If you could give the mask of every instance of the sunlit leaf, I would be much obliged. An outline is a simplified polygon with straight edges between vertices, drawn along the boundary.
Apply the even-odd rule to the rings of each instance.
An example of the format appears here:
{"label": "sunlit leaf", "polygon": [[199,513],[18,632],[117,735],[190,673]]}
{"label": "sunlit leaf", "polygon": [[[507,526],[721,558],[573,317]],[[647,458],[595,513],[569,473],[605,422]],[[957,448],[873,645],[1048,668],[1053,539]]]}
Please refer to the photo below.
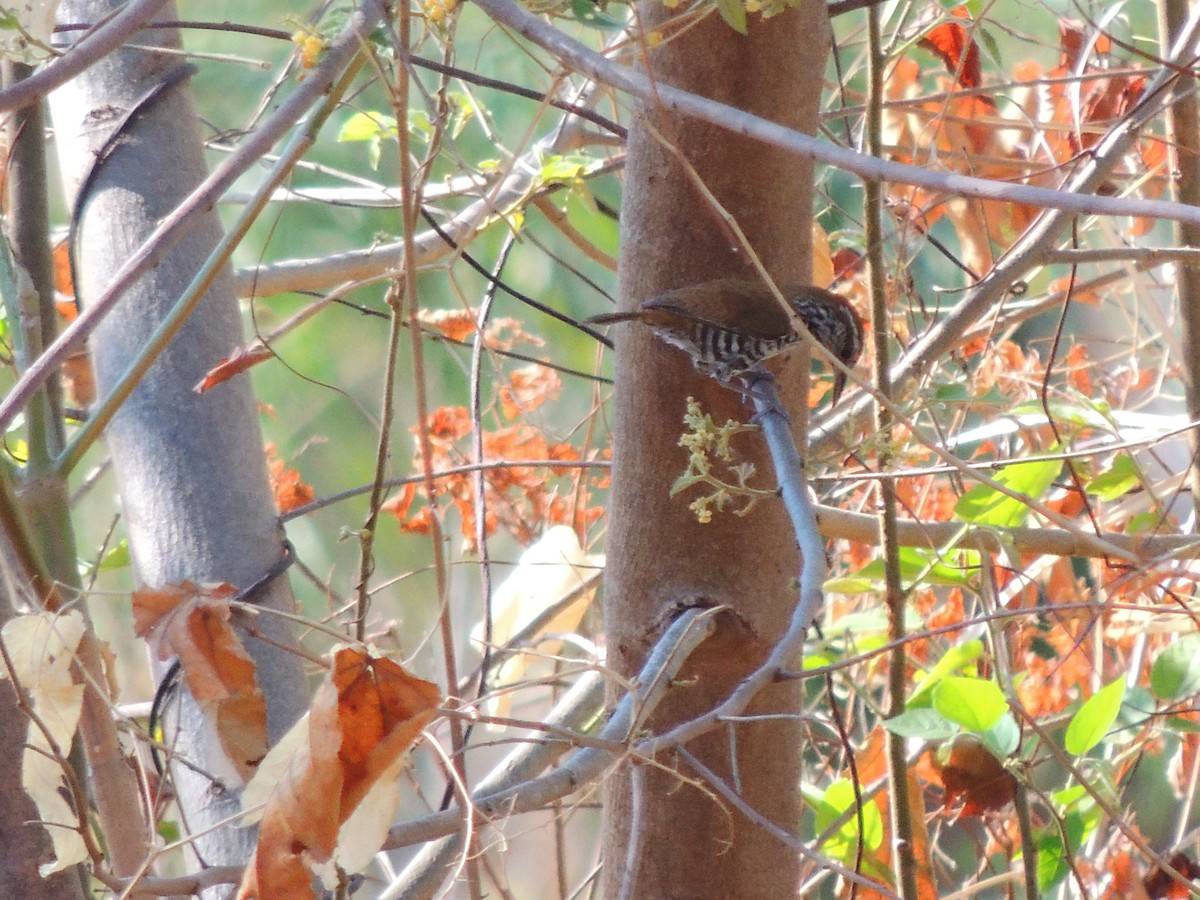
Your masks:
{"label": "sunlit leaf", "polygon": [[[365,820],[359,817],[344,839],[355,844],[348,860],[357,865],[377,851],[394,813],[397,794],[392,784],[406,752],[432,717],[442,695],[435,685],[414,677],[393,661],[348,648],[335,652],[333,669],[314,697],[303,733],[287,739],[293,753],[281,778],[272,790],[261,819],[258,844],[238,892],[238,898],[313,898],[313,873],[326,873],[325,865],[333,859],[341,831],[363,804]],[[283,767],[277,760],[271,760],[273,773]],[[378,785],[383,791],[369,800]]]}
{"label": "sunlit leaf", "polygon": [[948,720],[934,709],[923,708],[908,710],[883,722],[884,728],[902,737],[915,738],[933,741],[944,740],[957,734],[960,729],[956,724]]}
{"label": "sunlit leaf", "polygon": [[976,639],[970,639],[950,648],[920,680],[909,697],[908,702],[909,709],[926,702],[926,696],[942,679],[971,665],[983,655],[984,649],[983,641]]}
{"label": "sunlit leaf", "polygon": [[734,30],[740,34],[744,35],[748,33],[747,15],[744,0],[717,0],[717,7],[722,19]]}
{"label": "sunlit leaf", "polygon": [[943,678],[933,689],[933,708],[946,718],[957,723],[969,731],[985,732],[997,724],[1009,708],[1007,699],[995,681],[957,676]]}
{"label": "sunlit leaf", "polygon": [[1184,636],[1165,647],[1154,662],[1151,669],[1150,680],[1151,688],[1158,697],[1168,701],[1174,701],[1200,692],[1200,634],[1193,633]]}
{"label": "sunlit leaf", "polygon": [[1125,453],[1116,457],[1108,470],[1089,480],[1086,484],[1086,490],[1103,500],[1112,501],[1141,486],[1141,475],[1131,457]]}
{"label": "sunlit leaf", "polygon": [[[843,779],[831,783],[815,806],[815,832],[822,833],[845,813],[852,810],[848,821],[843,823],[821,846],[822,851],[835,858],[845,861],[853,859],[859,843],[859,826],[854,787],[850,781]],[[883,824],[878,808],[872,802],[865,802],[862,807],[862,841],[866,849],[873,850],[879,846],[883,837]]]}
{"label": "sunlit leaf", "polygon": [[1084,703],[1072,718],[1067,728],[1064,739],[1064,747],[1072,754],[1081,755],[1087,752],[1103,739],[1117,718],[1125,693],[1125,680],[1120,678],[1098,691]]}
{"label": "sunlit leaf", "polygon": [[[977,524],[1005,527],[1014,527],[1023,523],[1030,511],[1025,499],[1010,496],[984,484],[978,484],[960,498],[955,508],[955,513],[960,519]],[[1028,499],[1040,499],[1060,473],[1063,463],[1059,460],[1048,459],[1015,464],[1005,467],[994,480]]]}

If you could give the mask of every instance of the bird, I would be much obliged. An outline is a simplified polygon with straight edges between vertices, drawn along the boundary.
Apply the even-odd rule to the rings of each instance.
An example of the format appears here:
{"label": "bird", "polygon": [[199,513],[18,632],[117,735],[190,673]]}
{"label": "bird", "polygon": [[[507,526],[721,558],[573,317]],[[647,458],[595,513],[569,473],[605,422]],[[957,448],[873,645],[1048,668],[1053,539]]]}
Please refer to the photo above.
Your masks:
{"label": "bird", "polygon": [[[757,363],[787,351],[802,340],[765,282],[746,278],[722,278],[667,291],[643,301],[638,310],[601,314],[587,319],[592,325],[639,321],[650,327],[659,339],[688,353],[696,369],[727,385],[736,377],[747,374]],[[848,368],[854,366],[864,346],[864,323],[850,302],[843,296],[812,285],[795,285],[780,290],[815,339]],[[846,383],[845,371],[835,370],[832,403],[836,404]]]}

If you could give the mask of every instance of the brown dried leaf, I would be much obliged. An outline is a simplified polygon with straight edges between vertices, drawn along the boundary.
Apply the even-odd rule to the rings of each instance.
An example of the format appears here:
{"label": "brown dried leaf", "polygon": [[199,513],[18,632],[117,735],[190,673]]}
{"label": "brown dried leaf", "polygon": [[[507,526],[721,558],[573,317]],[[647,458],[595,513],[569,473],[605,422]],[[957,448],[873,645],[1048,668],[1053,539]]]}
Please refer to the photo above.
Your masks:
{"label": "brown dried leaf", "polygon": [[328,862],[335,850],[339,830],[375,783],[405,753],[434,714],[442,695],[436,686],[410,675],[394,662],[348,648],[335,653],[333,671],[315,694],[309,715],[308,740],[291,761],[287,773],[272,792],[261,822],[259,841],[238,892],[238,900],[313,897],[313,865]]}
{"label": "brown dried leaf", "polygon": [[940,752],[935,764],[941,776],[945,792],[944,806],[950,808],[960,799],[964,800],[960,816],[979,816],[985,812],[1001,810],[1013,800],[1017,784],[1016,779],[977,737],[963,734],[955,738],[943,760]]}
{"label": "brown dried leaf", "polygon": [[267,750],[265,701],[257,683],[254,663],[231,626],[229,601],[237,592],[231,584],[202,585],[186,582],[157,589],[140,589],[133,594],[133,611],[136,633],[147,640],[159,660],[178,655],[184,681],[206,717],[212,722],[225,754],[243,780],[248,779]]}

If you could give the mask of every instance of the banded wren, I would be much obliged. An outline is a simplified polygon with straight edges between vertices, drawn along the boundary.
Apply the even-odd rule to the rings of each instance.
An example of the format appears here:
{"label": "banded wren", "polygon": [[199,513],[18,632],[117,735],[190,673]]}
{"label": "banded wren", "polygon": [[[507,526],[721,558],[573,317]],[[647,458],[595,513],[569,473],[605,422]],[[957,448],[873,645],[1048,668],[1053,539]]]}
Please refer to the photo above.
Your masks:
{"label": "banded wren", "polygon": [[[755,364],[786,351],[801,341],[789,318],[763,282],[745,278],[729,278],[705,282],[667,292],[644,301],[638,311],[603,314],[590,318],[588,322],[599,324],[638,320],[649,326],[660,340],[686,351],[698,370],[725,384],[750,370]],[[802,319],[812,336],[847,367],[854,366],[864,346],[864,324],[847,298],[808,284],[781,288],[795,313]],[[845,385],[846,374],[838,369],[834,374],[832,402],[836,403]]]}

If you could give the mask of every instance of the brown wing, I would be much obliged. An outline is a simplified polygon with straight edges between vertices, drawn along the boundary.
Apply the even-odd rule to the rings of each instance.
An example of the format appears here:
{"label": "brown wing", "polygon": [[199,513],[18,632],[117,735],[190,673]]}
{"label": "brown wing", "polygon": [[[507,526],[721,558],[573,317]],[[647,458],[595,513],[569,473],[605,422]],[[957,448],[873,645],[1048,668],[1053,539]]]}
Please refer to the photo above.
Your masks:
{"label": "brown wing", "polygon": [[726,330],[733,330],[758,337],[774,338],[789,334],[792,330],[787,316],[762,283],[751,279],[731,278],[707,282],[672,290],[646,300],[641,307],[646,314],[646,321],[651,324],[670,324],[662,319],[673,315]]}

